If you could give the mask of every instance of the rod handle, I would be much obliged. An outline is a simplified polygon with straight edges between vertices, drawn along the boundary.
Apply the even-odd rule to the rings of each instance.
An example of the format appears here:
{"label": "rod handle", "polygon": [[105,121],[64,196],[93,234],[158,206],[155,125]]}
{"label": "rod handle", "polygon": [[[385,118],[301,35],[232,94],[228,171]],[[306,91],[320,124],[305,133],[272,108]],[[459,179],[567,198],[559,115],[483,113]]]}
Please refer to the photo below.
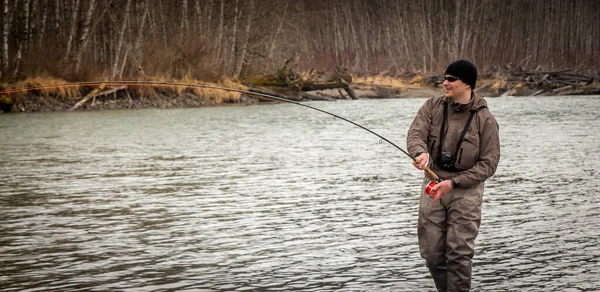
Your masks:
{"label": "rod handle", "polygon": [[440,178],[428,167],[424,170],[436,181],[440,181]]}

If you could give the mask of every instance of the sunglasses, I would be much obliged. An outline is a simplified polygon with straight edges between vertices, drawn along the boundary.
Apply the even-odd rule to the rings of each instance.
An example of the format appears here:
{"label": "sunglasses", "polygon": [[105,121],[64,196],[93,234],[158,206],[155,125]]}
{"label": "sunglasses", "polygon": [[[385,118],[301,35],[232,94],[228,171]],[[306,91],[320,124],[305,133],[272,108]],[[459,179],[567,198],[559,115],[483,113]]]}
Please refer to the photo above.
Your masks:
{"label": "sunglasses", "polygon": [[446,80],[450,82],[453,82],[459,80],[459,78],[452,76],[444,76],[444,80]]}

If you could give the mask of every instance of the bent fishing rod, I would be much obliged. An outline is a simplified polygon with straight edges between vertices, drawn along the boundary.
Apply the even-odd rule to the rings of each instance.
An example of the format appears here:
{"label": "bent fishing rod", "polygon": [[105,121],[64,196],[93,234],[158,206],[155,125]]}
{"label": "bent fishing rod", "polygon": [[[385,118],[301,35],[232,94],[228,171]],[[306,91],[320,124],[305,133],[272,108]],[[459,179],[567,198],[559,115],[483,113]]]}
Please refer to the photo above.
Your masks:
{"label": "bent fishing rod", "polygon": [[[106,81],[104,82],[79,82],[38,86],[6,90],[0,92],[0,94],[6,94],[57,88],[72,87],[112,86],[143,86],[154,87],[158,86],[173,87],[196,88],[214,89],[242,93],[250,95],[257,96],[271,100],[279,101],[293,104],[301,106],[324,113],[347,122],[368,132],[376,136],[396,148],[416,162],[416,158],[411,155],[406,151],[397,145],[381,135],[361,125],[350,120],[330,112],[308,105],[295,101],[269,94],[240,89],[205,84],[183,83],[171,82],[149,81]],[[427,166],[424,170],[436,181],[440,180],[438,176]]]}

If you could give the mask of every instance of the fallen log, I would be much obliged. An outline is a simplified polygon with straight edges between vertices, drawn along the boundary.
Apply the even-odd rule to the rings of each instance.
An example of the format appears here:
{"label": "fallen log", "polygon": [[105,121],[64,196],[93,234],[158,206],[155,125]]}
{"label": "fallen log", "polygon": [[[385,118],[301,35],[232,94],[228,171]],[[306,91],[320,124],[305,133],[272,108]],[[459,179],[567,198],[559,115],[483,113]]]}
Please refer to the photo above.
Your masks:
{"label": "fallen log", "polygon": [[102,84],[95,88],[72,107],[67,111],[72,111],[78,108],[84,104],[89,100],[93,98],[110,94],[120,90],[126,89],[128,87],[124,86],[123,86],[112,88],[102,91],[105,87],[105,84]]}
{"label": "fallen log", "polygon": [[561,95],[579,95],[585,93],[585,90],[569,90],[571,91],[566,91],[561,93]]}
{"label": "fallen log", "polygon": [[564,69],[566,70],[550,71],[538,71],[520,72],[511,72],[510,74],[518,76],[519,75],[534,75],[553,74],[557,74],[572,71],[569,69]]}
{"label": "fallen log", "polygon": [[305,100],[310,100],[327,101],[331,101],[335,100],[334,98],[312,94],[306,92],[302,92],[301,95],[302,99]]}
{"label": "fallen log", "polygon": [[305,82],[302,82],[300,89],[303,91],[313,91],[329,89],[335,89],[339,88],[344,87],[343,85],[338,82],[314,82],[309,81]]}
{"label": "fallen log", "polygon": [[[268,95],[272,95],[279,98],[287,99],[297,101],[301,100],[301,96],[300,98],[289,95],[283,95],[276,92],[275,91],[264,88],[252,87],[248,87],[248,90],[251,94],[252,92],[262,94]],[[273,101],[273,100],[263,96],[258,95],[254,95],[254,97],[258,98],[260,100],[266,100]]]}
{"label": "fallen log", "polygon": [[572,85],[568,85],[566,86],[565,86],[552,90],[553,93],[559,93],[563,92],[574,89]]}
{"label": "fallen log", "polygon": [[477,87],[476,87],[474,91],[476,92],[480,92],[479,91],[489,87],[493,84],[493,82],[489,82],[484,85]]}
{"label": "fallen log", "polygon": [[531,96],[536,96],[541,94],[547,90],[542,89],[540,90],[539,90],[533,93]]}
{"label": "fallen log", "polygon": [[[344,89],[352,99],[358,99],[355,93],[350,87],[352,80],[352,76],[343,69],[338,68],[330,75],[321,74],[313,75],[312,69],[308,79],[302,77],[287,67],[287,61],[283,68],[277,71],[276,75],[261,75],[252,77],[242,82],[245,85],[257,91],[257,93],[273,94],[273,92],[264,92],[265,87],[273,89],[282,89],[290,92],[292,96],[283,96],[283,98],[299,101],[303,92],[333,89]],[[257,87],[261,88],[259,91]]]}

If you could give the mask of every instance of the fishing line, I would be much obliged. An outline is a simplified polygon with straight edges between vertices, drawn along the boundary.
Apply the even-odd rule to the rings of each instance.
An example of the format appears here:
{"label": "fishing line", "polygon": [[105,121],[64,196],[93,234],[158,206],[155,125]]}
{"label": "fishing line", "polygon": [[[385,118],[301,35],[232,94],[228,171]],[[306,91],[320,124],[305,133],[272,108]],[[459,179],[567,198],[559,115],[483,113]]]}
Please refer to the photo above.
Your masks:
{"label": "fishing line", "polygon": [[[6,94],[31,91],[37,90],[52,89],[68,87],[83,87],[100,86],[100,85],[109,86],[156,86],[194,88],[202,88],[213,89],[236,92],[262,97],[270,100],[274,100],[293,104],[301,106],[324,113],[347,122],[368,132],[376,136],[399,150],[414,161],[417,159],[411,155],[406,151],[397,145],[381,135],[361,125],[350,120],[330,112],[308,105],[295,101],[279,97],[269,94],[256,92],[245,90],[205,84],[182,83],[172,82],[146,81],[106,81],[104,82],[80,82],[49,85],[13,89],[1,91],[0,94]],[[440,179],[429,168],[425,169],[436,181]]]}

